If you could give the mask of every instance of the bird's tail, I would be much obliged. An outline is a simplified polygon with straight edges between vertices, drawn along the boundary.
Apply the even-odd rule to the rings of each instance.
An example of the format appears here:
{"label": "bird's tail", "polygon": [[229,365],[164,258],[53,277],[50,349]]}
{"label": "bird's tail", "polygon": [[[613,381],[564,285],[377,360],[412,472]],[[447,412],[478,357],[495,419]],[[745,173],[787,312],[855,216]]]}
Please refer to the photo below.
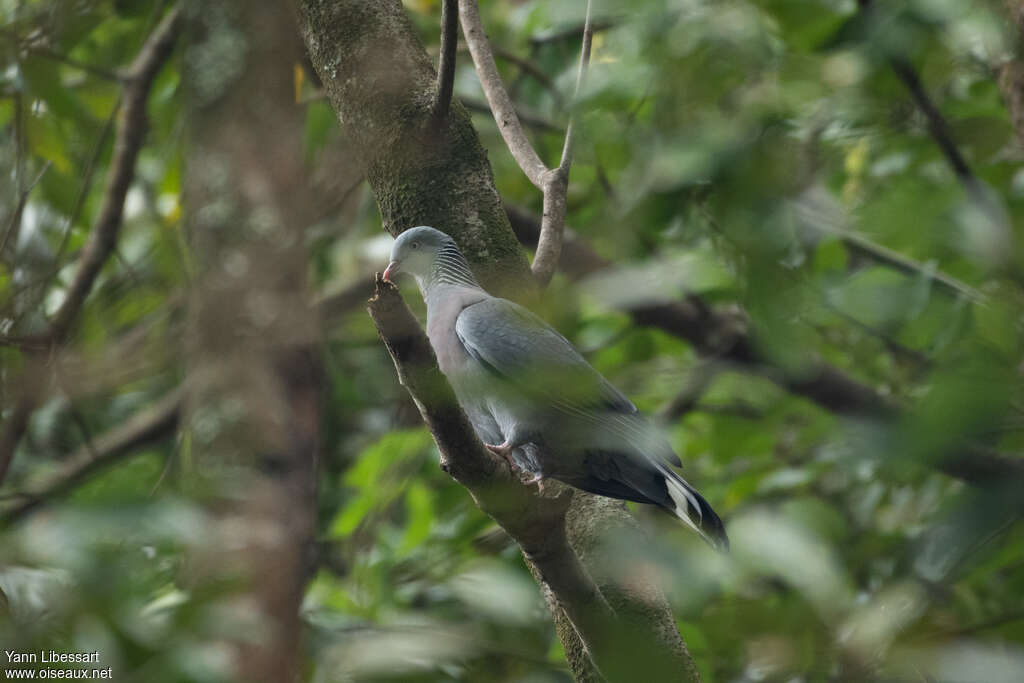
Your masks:
{"label": "bird's tail", "polygon": [[675,472],[664,466],[658,466],[659,470],[664,477],[667,490],[673,504],[669,509],[685,523],[699,533],[715,549],[726,551],[730,548],[724,524],[712,507],[697,491]]}

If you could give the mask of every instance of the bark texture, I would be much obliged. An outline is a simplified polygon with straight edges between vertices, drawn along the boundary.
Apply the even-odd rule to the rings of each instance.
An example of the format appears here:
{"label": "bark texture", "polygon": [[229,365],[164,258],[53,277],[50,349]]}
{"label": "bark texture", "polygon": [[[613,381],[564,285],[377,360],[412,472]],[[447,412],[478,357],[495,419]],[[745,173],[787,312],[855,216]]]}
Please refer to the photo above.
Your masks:
{"label": "bark texture", "polygon": [[190,304],[188,400],[193,492],[205,502],[210,522],[203,543],[192,551],[190,582],[220,597],[211,608],[236,620],[230,629],[211,635],[226,644],[233,654],[234,681],[284,683],[302,679],[299,608],[307,577],[315,524],[315,481],[322,380],[317,327],[306,290],[307,257],[302,236],[310,203],[302,153],[302,117],[295,101],[292,70],[302,51],[289,3],[236,0],[194,1],[187,6],[189,37],[185,74],[190,114],[186,184],[189,238],[197,271]]}
{"label": "bark texture", "polygon": [[[1004,63],[1000,68],[998,81],[1009,112],[1011,122],[1020,140],[1024,144],[1024,63],[1019,56]],[[1019,40],[1024,39],[1024,0],[1005,0],[1004,5],[1009,19],[1017,34]]]}
{"label": "bark texture", "polygon": [[[455,102],[439,132],[431,134],[430,118],[436,74],[399,0],[299,0],[299,24],[312,62],[339,117],[347,141],[356,152],[377,198],[385,228],[393,235],[417,224],[430,224],[451,234],[460,244],[482,282],[495,294],[513,295],[533,287],[530,271],[499,200],[487,159],[463,107]],[[699,678],[661,590],[642,570],[643,540],[622,503],[564,490],[555,502],[539,499],[535,491],[513,484],[480,447],[475,435],[457,427],[459,411],[417,398],[452,475],[464,483],[463,475],[451,469],[451,462],[460,462],[474,483],[467,484],[483,508],[518,541],[550,607],[573,674],[578,681],[602,680],[568,614],[575,614],[577,621],[601,620],[598,648],[617,654],[601,666],[607,680],[685,681]],[[416,398],[420,386],[432,397],[431,381],[415,379],[437,371],[428,348],[415,353],[403,335],[392,336],[394,317],[410,320],[393,309],[401,302],[392,288],[386,288],[370,310],[398,365],[400,379]],[[545,568],[581,564],[584,572],[574,579],[568,574],[550,575]],[[636,562],[627,570],[609,554],[621,558],[625,546]],[[489,480],[503,489],[502,495],[480,495]],[[540,513],[551,514],[542,525],[522,523]],[[586,588],[592,578],[600,590],[598,598]],[[595,608],[594,599],[601,599],[615,611]],[[407,338],[423,338],[417,323]]]}
{"label": "bark texture", "polygon": [[463,105],[452,101],[448,117],[435,128],[431,124],[436,72],[399,2],[373,2],[312,0],[299,3],[300,21],[308,52],[351,147],[377,198],[384,227],[393,237],[416,225],[431,225],[453,236],[487,288],[505,296],[521,290],[529,266],[510,228],[494,183],[490,166]]}

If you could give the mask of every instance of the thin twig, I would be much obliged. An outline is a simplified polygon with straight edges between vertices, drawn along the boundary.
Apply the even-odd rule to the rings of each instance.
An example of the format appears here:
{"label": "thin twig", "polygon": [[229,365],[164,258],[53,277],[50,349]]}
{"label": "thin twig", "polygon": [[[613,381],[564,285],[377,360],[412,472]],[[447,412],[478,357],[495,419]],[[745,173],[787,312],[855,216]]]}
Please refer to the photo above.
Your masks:
{"label": "thin twig", "polygon": [[44,46],[34,46],[29,49],[30,54],[62,63],[66,65],[84,72],[101,79],[119,83],[124,81],[124,77],[116,71],[82,62]]}
{"label": "thin twig", "polygon": [[[948,123],[938,107],[927,93],[918,73],[906,57],[893,55],[888,59],[890,67],[909,92],[916,105],[927,121],[929,132],[957,177],[975,203],[998,225],[1005,222],[1001,208],[991,199],[956,144]],[[873,6],[873,0],[857,0],[862,11],[869,11]]]}
{"label": "thin twig", "polygon": [[590,59],[593,35],[593,28],[591,18],[592,0],[587,1],[581,51],[571,110],[558,171],[567,176],[571,162],[574,133],[575,109],[578,104],[579,97],[587,72]]}
{"label": "thin twig", "polygon": [[180,416],[183,393],[179,389],[150,406],[140,411],[123,423],[98,437],[92,447],[82,446],[66,460],[63,466],[34,491],[24,493],[20,501],[0,513],[0,527],[11,524],[47,502],[67,493],[98,471],[139,450],[166,437],[176,429]]}
{"label": "thin twig", "polygon": [[519,166],[534,185],[543,190],[549,171],[536,152],[526,135],[516,113],[514,105],[502,81],[488,40],[484,31],[476,0],[459,0],[460,17],[465,37],[483,90],[505,142]]}
{"label": "thin twig", "polygon": [[174,7],[166,16],[144,45],[126,74],[128,79],[123,96],[124,101],[122,122],[118,127],[113,158],[103,202],[86,244],[76,272],[50,327],[51,339],[62,340],[67,334],[103,265],[115,247],[122,222],[125,197],[135,174],[135,163],[142,145],[146,126],[146,104],[150,88],[159,69],[170,55],[182,23],[180,8]]}
{"label": "thin twig", "polygon": [[[68,288],[63,302],[48,328],[39,338],[48,349],[66,340],[82,306],[104,264],[115,248],[122,221],[125,198],[135,174],[136,161],[143,142],[146,125],[146,105],[150,88],[159,70],[169,57],[183,22],[180,7],[175,6],[164,17],[160,24],[147,39],[127,72],[127,79],[123,94],[123,116],[117,130],[114,152],[101,207],[80,257],[77,270]],[[4,477],[38,400],[39,387],[25,389],[15,406],[13,416],[6,421],[0,434],[0,484]]]}
{"label": "thin twig", "polygon": [[598,668],[612,674],[608,680],[629,680],[620,675],[623,658],[617,657],[614,634],[618,618],[566,539],[565,516],[575,492],[553,481],[544,495],[518,481],[503,463],[485,450],[443,374],[438,369],[434,353],[422,329],[393,285],[382,280],[377,274],[375,295],[369,302],[368,310],[394,362],[399,380],[414,399],[439,448],[442,468],[470,491],[480,508],[490,515],[516,540],[538,577],[558,598],[558,602]]}
{"label": "thin twig", "polygon": [[569,170],[571,166],[575,124],[575,110],[589,64],[593,32],[591,17],[592,1],[587,1],[581,51],[573,99],[559,166],[551,173],[543,189],[544,197],[541,230],[533,263],[531,269],[535,278],[541,286],[548,285],[554,273],[561,253],[565,220]]}
{"label": "thin twig", "polygon": [[[534,113],[517,108],[516,110],[517,116],[523,125],[537,130],[541,132],[559,133],[563,130],[550,121]],[[467,110],[493,116],[491,109],[487,102],[464,96],[459,98],[461,103]]]}
{"label": "thin twig", "polygon": [[120,95],[115,102],[107,119],[84,170],[81,185],[71,212],[65,222],[62,238],[55,255],[52,270],[43,281],[48,283],[59,273],[62,267],[62,261],[74,227],[80,217],[91,189],[97,166],[106,144],[107,140],[113,131],[122,102]]}
{"label": "thin twig", "polygon": [[[905,408],[867,384],[824,362],[810,360],[802,371],[782,370],[761,352],[740,318],[733,312],[711,308],[697,296],[690,295],[680,301],[635,305],[624,309],[638,325],[658,328],[690,342],[700,355],[719,359],[763,376],[794,394],[805,397],[833,413],[863,418],[890,420],[909,414]],[[966,444],[953,447],[929,464],[949,475],[982,487],[987,487],[1012,481],[1024,482],[1024,461],[1016,457]],[[567,230],[570,238],[566,245],[567,257],[560,266],[570,278],[578,281],[612,264],[582,240]],[[540,219],[530,212],[506,204],[506,211],[520,241],[528,246],[537,240]]]}
{"label": "thin twig", "polygon": [[973,303],[985,303],[986,297],[979,290],[948,274],[930,266],[919,262],[884,246],[870,240],[859,233],[816,226],[824,232],[834,235],[850,250],[863,255],[881,264],[908,275],[924,277],[945,289],[955,297],[961,296]]}
{"label": "thin twig", "polygon": [[682,390],[660,411],[658,417],[662,422],[671,422],[695,410],[712,382],[725,367],[722,363],[714,359],[705,359],[700,362],[690,373],[686,383]]}
{"label": "thin twig", "polygon": [[10,238],[20,233],[20,224],[25,207],[30,194],[52,165],[52,161],[47,161],[39,172],[29,185],[21,190],[18,202],[5,230],[3,238],[0,242],[0,254],[4,254]]}
{"label": "thin twig", "polygon": [[542,68],[529,58],[522,57],[510,51],[497,46],[492,46],[494,52],[497,57],[514,65],[524,73],[530,76],[548,92],[554,101],[556,107],[561,110],[565,108],[564,98],[552,79]]}
{"label": "thin twig", "polygon": [[[551,170],[544,164],[526,136],[514,106],[497,69],[492,48],[484,32],[476,0],[460,0],[459,5],[464,34],[484,92],[503,138],[517,163],[529,179],[543,194],[543,212],[541,232],[531,270],[538,283],[543,287],[549,283],[559,260],[566,213],[566,202],[569,169],[571,165],[573,138],[573,118],[571,113],[559,165]],[[574,99],[578,97],[589,62],[593,31],[591,19],[591,0],[587,0],[583,39]]]}
{"label": "thin twig", "polygon": [[446,119],[450,105],[454,84],[458,38],[458,0],[443,0],[442,4],[441,23],[440,51],[437,82],[431,117],[432,127],[437,128]]}
{"label": "thin twig", "polygon": [[91,431],[84,417],[78,409],[72,406],[70,410],[71,417],[81,434],[85,451],[94,459],[100,456],[94,445]]}
{"label": "thin twig", "polygon": [[949,126],[943,115],[926,91],[915,69],[905,58],[892,58],[889,63],[894,72],[910,93],[916,104],[926,119],[933,138],[940,148],[957,177],[967,185],[973,185],[978,182],[968,163],[953,140]]}
{"label": "thin twig", "polygon": [[[529,40],[532,46],[538,46],[570,39],[582,35],[585,29],[585,24],[578,24],[565,29],[540,33],[530,37]],[[593,33],[602,32],[615,27],[618,22],[614,20],[607,20],[593,21]]]}
{"label": "thin twig", "polygon": [[[13,123],[14,130],[15,164],[14,168],[16,192],[19,198],[25,195],[24,188],[24,100],[21,93],[17,92],[13,97],[14,118]],[[6,254],[4,250],[10,239],[16,246],[21,226],[21,213],[16,211],[3,238],[3,245],[0,245],[0,259],[6,260]]]}
{"label": "thin twig", "polygon": [[13,458],[16,448],[28,426],[29,421],[38,401],[37,392],[29,391],[18,398],[12,410],[6,417],[0,430],[0,484],[2,484],[6,476]]}

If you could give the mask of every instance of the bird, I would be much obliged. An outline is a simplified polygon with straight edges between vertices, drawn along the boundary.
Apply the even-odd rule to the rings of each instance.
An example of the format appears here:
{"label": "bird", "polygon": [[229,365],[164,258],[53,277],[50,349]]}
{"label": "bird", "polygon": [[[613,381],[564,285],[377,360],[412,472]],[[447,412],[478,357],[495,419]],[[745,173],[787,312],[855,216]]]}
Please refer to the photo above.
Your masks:
{"label": "bird", "polygon": [[404,230],[395,241],[382,279],[393,284],[399,273],[413,276],[426,303],[426,332],[440,368],[486,449],[506,460],[522,480],[542,487],[548,477],[596,495],[660,506],[676,516],[718,550],[728,550],[729,541],[722,520],[705,499],[671,467],[683,464],[668,442],[627,397],[585,360],[572,343],[536,314],[513,301],[493,296],[482,288],[453,237],[428,225]]}

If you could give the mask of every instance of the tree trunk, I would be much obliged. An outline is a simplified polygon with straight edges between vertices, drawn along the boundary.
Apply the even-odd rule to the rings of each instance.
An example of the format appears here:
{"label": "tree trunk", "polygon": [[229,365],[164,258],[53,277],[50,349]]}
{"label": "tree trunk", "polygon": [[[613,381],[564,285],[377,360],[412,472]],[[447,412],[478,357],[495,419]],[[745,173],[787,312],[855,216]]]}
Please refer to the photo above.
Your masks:
{"label": "tree trunk", "polygon": [[[529,268],[510,227],[494,184],[489,164],[464,108],[455,102],[439,129],[430,125],[435,71],[399,0],[299,0],[299,24],[312,62],[339,118],[348,144],[355,151],[377,198],[385,229],[393,235],[418,224],[430,224],[454,236],[479,277],[492,292],[506,294],[532,287]],[[662,592],[641,570],[644,541],[621,503],[575,491],[567,508],[547,529],[528,530],[530,538],[564,539],[559,549],[546,542],[544,551],[577,556],[615,614],[606,620],[602,642],[613,644],[620,662],[601,670],[609,680],[681,681],[699,679]],[[568,614],[592,613],[589,605],[573,604],[588,595],[587,587],[548,580],[541,568],[544,561],[533,561],[513,504],[486,510],[522,544],[527,564],[540,584],[555,621],[557,631],[576,681],[601,681]],[[611,559],[621,556],[626,543],[636,561],[630,572]],[[432,425],[442,453],[452,452],[436,428]],[[470,487],[476,496],[481,487]]]}
{"label": "tree trunk", "polygon": [[190,582],[217,596],[213,609],[241,621],[217,636],[231,648],[236,681],[278,683],[300,680],[302,670],[299,610],[307,578],[315,525],[315,489],[322,378],[317,327],[306,288],[307,257],[304,246],[308,184],[303,166],[302,119],[294,97],[293,67],[302,52],[288,3],[220,0],[190,3],[186,11],[190,38],[184,64],[189,110],[186,187],[189,239],[196,271],[190,305],[188,401],[193,491],[205,504],[210,520],[204,544],[192,552]]}

